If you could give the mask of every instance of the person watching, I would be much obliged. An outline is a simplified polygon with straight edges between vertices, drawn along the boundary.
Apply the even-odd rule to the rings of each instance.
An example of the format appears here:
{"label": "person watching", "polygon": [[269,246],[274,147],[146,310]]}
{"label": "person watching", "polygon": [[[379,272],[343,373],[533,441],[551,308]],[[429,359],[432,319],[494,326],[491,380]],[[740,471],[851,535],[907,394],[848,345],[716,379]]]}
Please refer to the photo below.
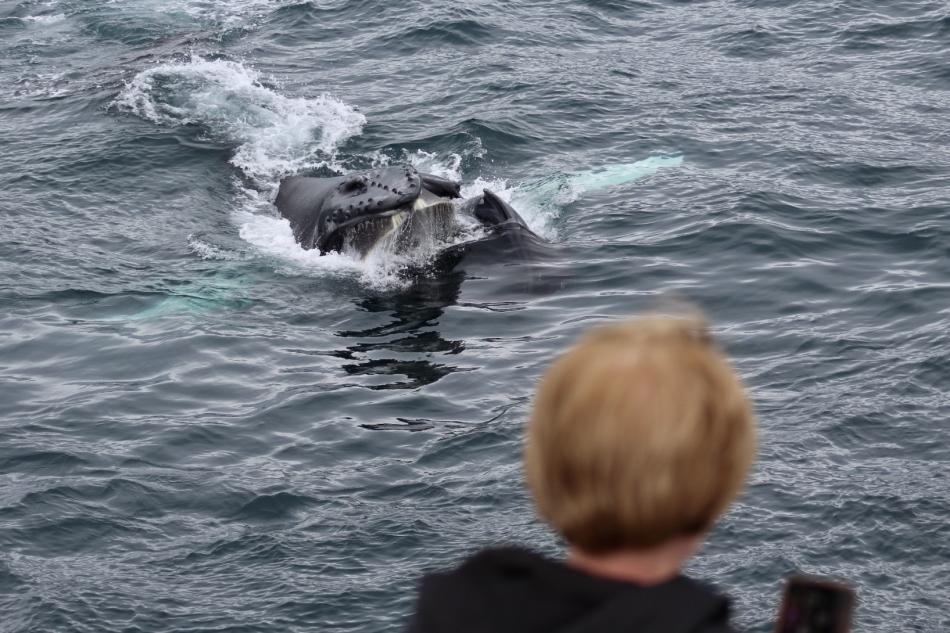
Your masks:
{"label": "person watching", "polygon": [[755,453],[755,420],[748,397],[735,371],[713,342],[702,318],[649,316],[594,329],[551,365],[539,384],[527,428],[524,454],[527,482],[540,515],[565,541],[568,553],[563,563],[519,547],[490,548],[475,554],[456,569],[424,577],[409,633],[554,633],[606,633],[615,631],[650,633],[730,633],[728,600],[707,586],[683,575],[681,570],[719,518],[742,489]]}

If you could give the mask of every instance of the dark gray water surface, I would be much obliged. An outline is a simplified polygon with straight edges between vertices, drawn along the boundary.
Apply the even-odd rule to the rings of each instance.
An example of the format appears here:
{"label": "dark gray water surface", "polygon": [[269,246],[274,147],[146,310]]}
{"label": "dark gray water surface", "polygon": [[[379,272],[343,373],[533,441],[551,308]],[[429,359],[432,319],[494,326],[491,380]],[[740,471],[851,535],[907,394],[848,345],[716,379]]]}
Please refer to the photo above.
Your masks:
{"label": "dark gray water surface", "polygon": [[[754,394],[761,425],[760,457],[747,493],[711,537],[690,570],[734,595],[738,622],[749,631],[768,632],[783,575],[795,569],[849,577],[860,589],[859,632],[950,631],[950,397],[950,7],[938,1],[789,1],[269,2],[262,0],[6,0],[0,11],[0,632],[399,631],[421,571],[448,565],[480,545],[514,540],[557,553],[555,538],[533,516],[519,468],[521,430],[536,379],[549,361],[586,327],[678,297],[706,309]],[[481,261],[462,274],[405,281],[402,261],[321,257],[298,249],[269,202],[281,175],[331,173],[401,161],[462,180],[468,192],[487,185],[507,197],[554,246],[556,256],[538,268]]]}

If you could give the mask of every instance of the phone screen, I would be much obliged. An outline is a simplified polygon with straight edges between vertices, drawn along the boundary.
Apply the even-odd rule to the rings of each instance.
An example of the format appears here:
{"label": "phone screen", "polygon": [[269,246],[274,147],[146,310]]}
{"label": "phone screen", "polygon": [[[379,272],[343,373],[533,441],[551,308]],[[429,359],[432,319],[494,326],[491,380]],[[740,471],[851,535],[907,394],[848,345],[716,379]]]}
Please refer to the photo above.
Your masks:
{"label": "phone screen", "polygon": [[798,576],[790,578],[786,585],[776,633],[849,633],[854,603],[854,591],[846,585],[830,580]]}

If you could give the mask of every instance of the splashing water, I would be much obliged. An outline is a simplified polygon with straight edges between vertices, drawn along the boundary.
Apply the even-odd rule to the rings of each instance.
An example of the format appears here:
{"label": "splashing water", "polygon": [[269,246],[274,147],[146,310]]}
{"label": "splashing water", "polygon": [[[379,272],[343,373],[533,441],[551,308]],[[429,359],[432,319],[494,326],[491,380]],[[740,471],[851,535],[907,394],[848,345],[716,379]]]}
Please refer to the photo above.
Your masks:
{"label": "splashing water", "polygon": [[416,150],[416,152],[407,156],[408,162],[421,172],[429,173],[439,177],[455,181],[461,181],[462,178],[460,169],[463,158],[460,154],[452,153],[444,157],[439,155],[421,150]]}
{"label": "splashing water", "polygon": [[273,188],[280,177],[303,169],[324,166],[333,168],[337,148],[348,139],[361,133],[366,120],[362,113],[326,94],[310,99],[285,97],[264,84],[259,73],[238,62],[223,60],[208,60],[193,55],[188,62],[165,64],[140,72],[126,86],[115,100],[116,107],[161,125],[200,125],[210,139],[238,145],[230,162],[263,189]]}

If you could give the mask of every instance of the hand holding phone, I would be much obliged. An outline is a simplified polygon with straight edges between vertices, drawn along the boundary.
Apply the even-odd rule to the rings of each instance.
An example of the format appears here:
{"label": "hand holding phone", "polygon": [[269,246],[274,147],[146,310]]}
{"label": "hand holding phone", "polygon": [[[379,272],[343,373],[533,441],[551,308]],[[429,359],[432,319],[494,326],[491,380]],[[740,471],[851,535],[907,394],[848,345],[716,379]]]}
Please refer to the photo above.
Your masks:
{"label": "hand holding phone", "polygon": [[851,621],[856,599],[855,591],[849,586],[836,580],[811,576],[795,575],[787,579],[775,631],[777,633],[849,633],[851,629]]}

